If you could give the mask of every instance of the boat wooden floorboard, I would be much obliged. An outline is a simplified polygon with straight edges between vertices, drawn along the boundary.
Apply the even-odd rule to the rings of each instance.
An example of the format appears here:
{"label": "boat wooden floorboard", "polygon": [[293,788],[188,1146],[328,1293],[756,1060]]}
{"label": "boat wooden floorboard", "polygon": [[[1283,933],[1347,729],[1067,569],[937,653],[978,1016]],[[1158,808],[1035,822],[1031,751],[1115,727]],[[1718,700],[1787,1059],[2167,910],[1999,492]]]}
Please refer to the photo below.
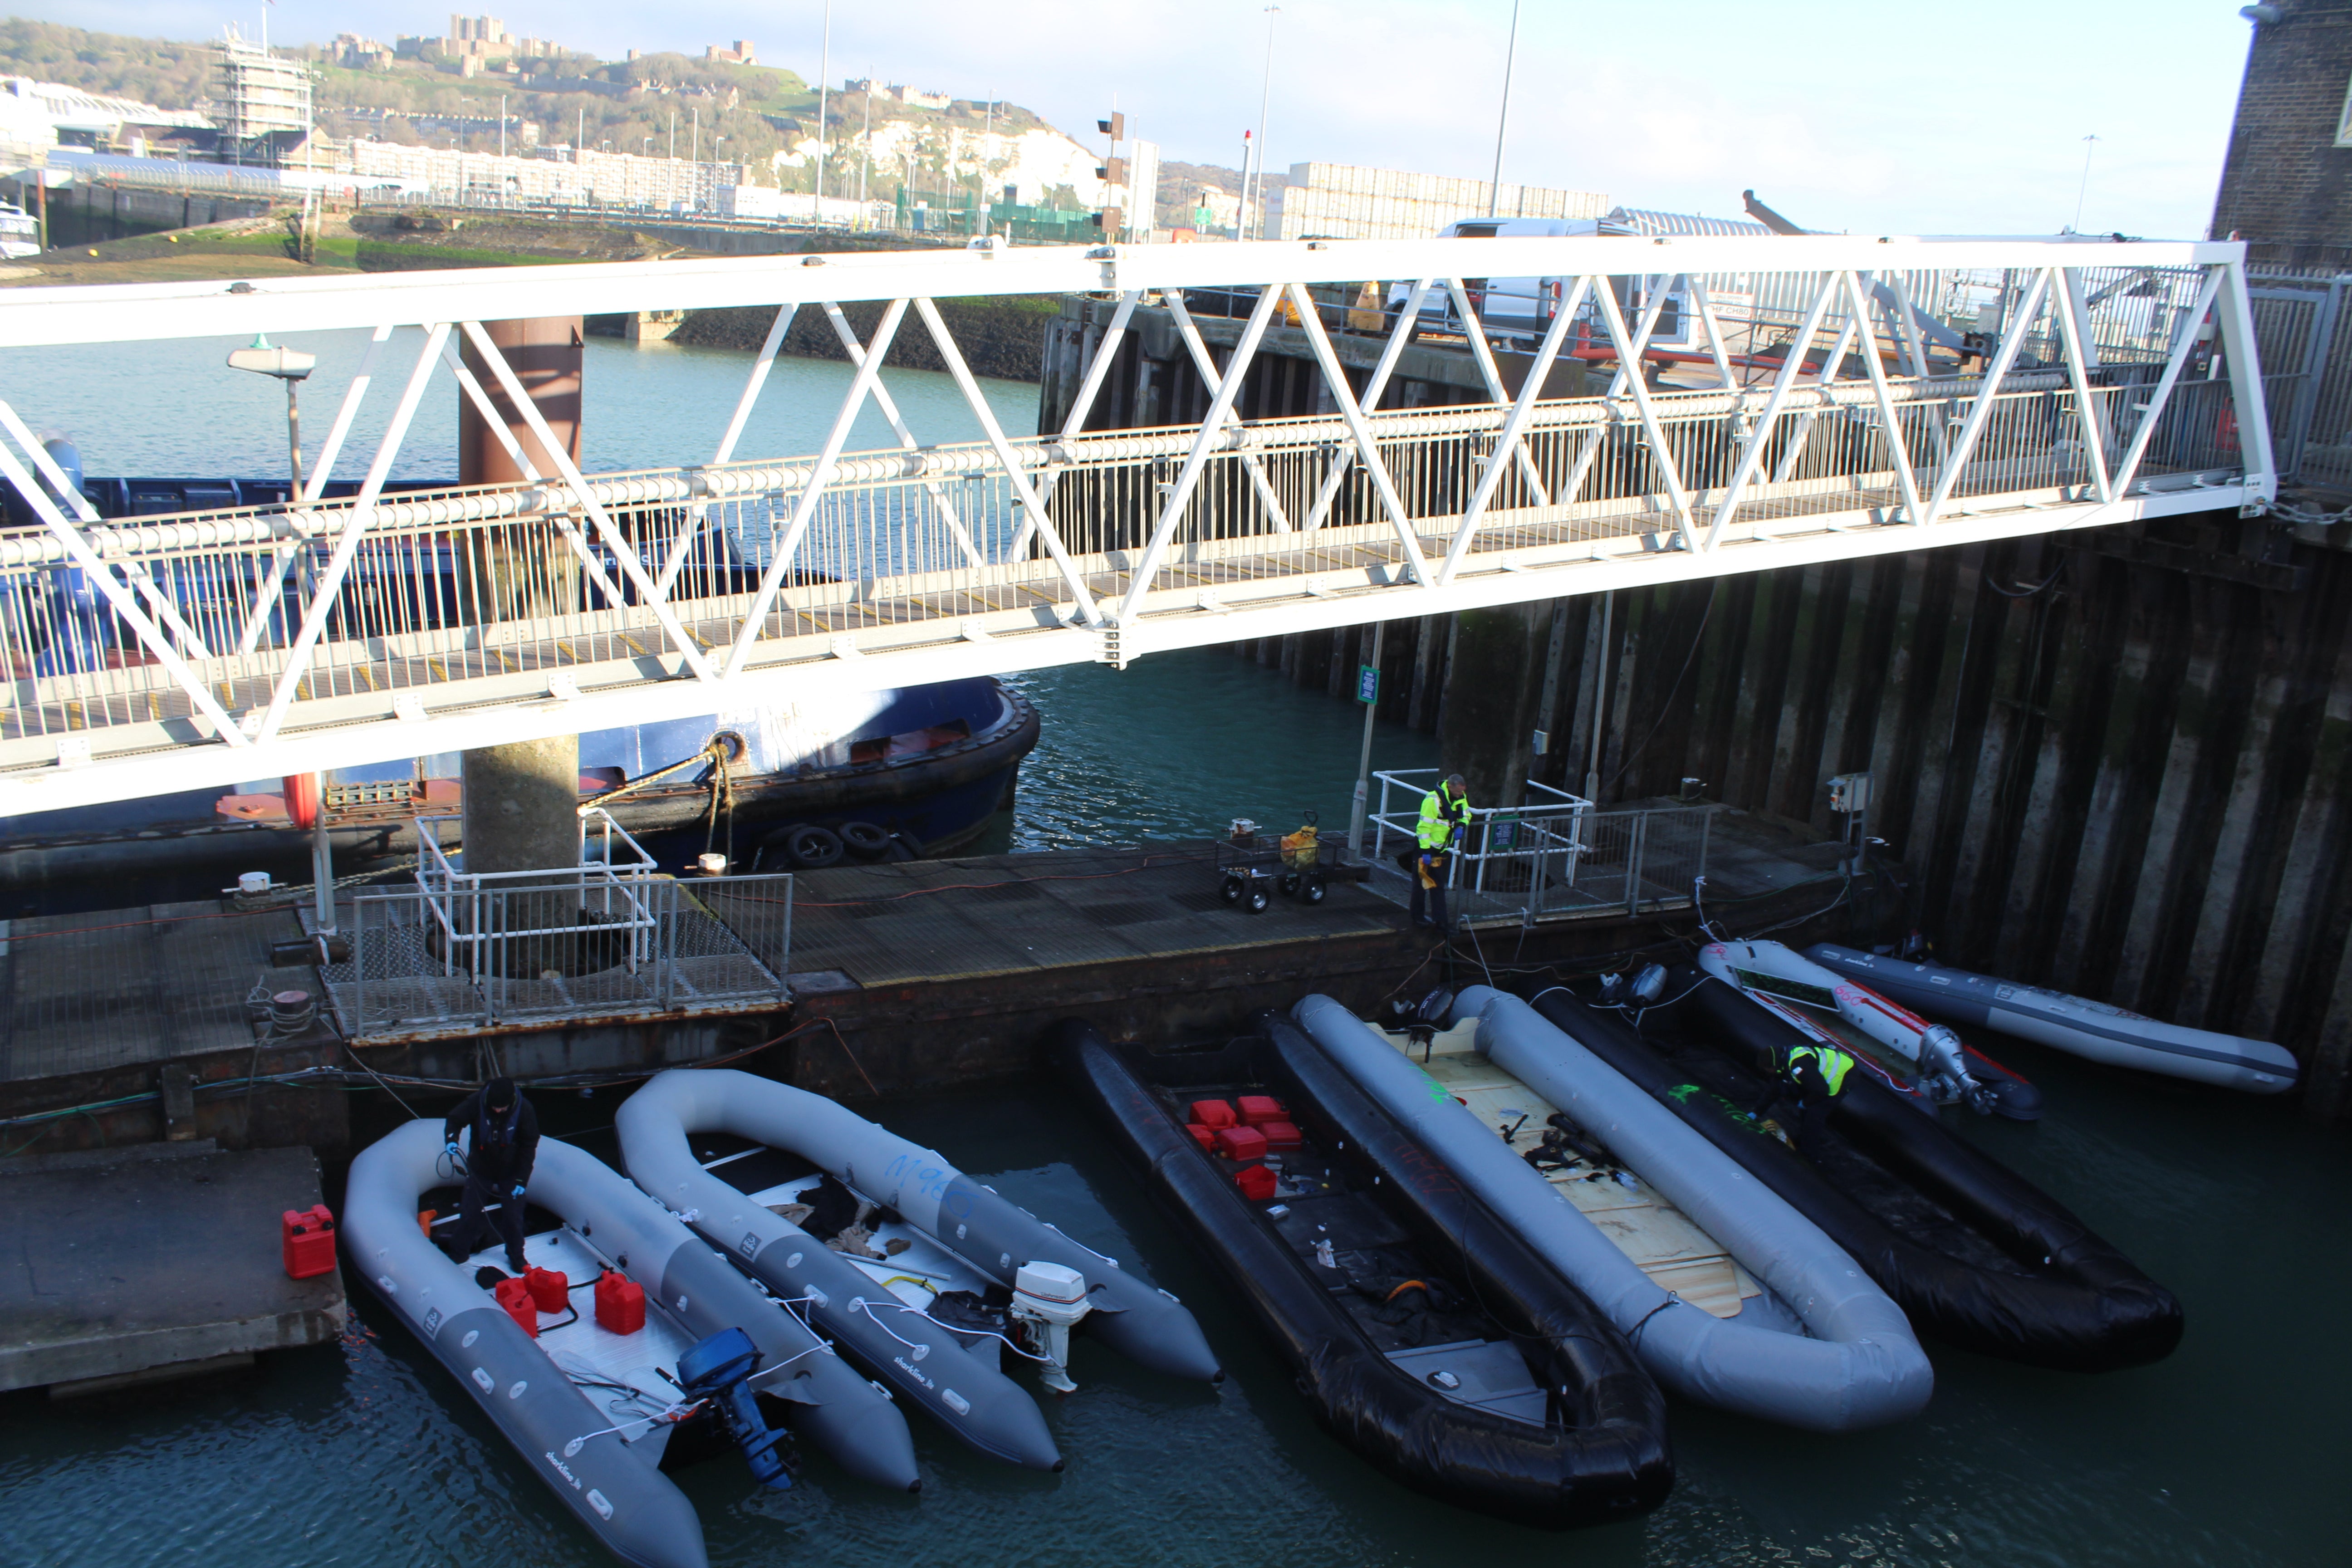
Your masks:
{"label": "boat wooden floorboard", "polygon": [[[1716,1240],[1639,1179],[1614,1168],[1601,1172],[1582,1165],[1549,1173],[1549,1180],[1656,1284],[1721,1319],[1738,1314],[1745,1299],[1762,1295],[1762,1288]],[[1423,1067],[1431,1076],[1485,1123],[1518,1148],[1535,1147],[1556,1108],[1476,1049],[1474,1021],[1439,1035]],[[1409,1055],[1414,1054],[1402,1035],[1387,1037]]]}

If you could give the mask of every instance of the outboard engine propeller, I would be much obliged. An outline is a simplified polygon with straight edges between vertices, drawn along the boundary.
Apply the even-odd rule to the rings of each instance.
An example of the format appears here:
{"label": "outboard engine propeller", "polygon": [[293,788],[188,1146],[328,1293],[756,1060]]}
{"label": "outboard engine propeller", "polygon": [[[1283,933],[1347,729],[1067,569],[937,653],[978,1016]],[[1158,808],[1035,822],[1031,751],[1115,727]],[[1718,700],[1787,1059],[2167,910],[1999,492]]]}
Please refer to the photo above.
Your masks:
{"label": "outboard engine propeller", "polygon": [[1035,1260],[1023,1263],[1016,1272],[1011,1316],[1024,1326],[1033,1347],[1047,1363],[1040,1377],[1046,1386],[1065,1394],[1075,1392],[1077,1386],[1066,1373],[1069,1331],[1090,1311],[1087,1283],[1082,1272],[1060,1264]]}
{"label": "outboard engine propeller", "polygon": [[1919,1060],[1931,1098],[1938,1103],[1964,1102],[1979,1114],[1988,1114],[1994,1109],[1994,1091],[1977,1081],[1966,1068],[1961,1041],[1952,1029],[1940,1024],[1930,1026],[1918,1036]]}
{"label": "outboard engine propeller", "polygon": [[759,1349],[742,1328],[729,1328],[701,1342],[678,1359],[677,1376],[687,1399],[712,1401],[729,1435],[742,1448],[754,1478],[770,1488],[787,1490],[791,1486],[792,1461],[782,1449],[788,1434],[769,1428],[758,1410],[755,1394],[748,1385],[762,1357]]}

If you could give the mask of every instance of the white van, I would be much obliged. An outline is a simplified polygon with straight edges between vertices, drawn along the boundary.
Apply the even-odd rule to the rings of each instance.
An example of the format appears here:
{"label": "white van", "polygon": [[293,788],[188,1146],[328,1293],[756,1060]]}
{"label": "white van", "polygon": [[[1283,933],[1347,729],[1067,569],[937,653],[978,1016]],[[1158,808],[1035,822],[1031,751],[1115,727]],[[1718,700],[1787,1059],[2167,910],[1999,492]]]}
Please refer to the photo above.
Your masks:
{"label": "white van", "polygon": [[[1464,279],[1465,293],[1490,339],[1523,340],[1530,349],[1549,325],[1566,294],[1564,280],[1556,277],[1522,276]],[[1685,280],[1678,275],[1656,274],[1613,279],[1613,290],[1630,333],[1655,288],[1668,290],[1649,343],[1661,350],[1705,352],[1702,325],[1687,304]],[[1467,238],[1629,236],[1634,231],[1604,219],[1548,219],[1510,217],[1461,219],[1444,226],[1437,237]],[[1434,287],[1423,299],[1420,314],[1423,330],[1459,334],[1465,330],[1447,290]],[[1579,308],[1577,342],[1606,341],[1606,331],[1596,305],[1590,298]],[[1412,290],[1410,282],[1394,282],[1387,297],[1388,321],[1391,330]]]}

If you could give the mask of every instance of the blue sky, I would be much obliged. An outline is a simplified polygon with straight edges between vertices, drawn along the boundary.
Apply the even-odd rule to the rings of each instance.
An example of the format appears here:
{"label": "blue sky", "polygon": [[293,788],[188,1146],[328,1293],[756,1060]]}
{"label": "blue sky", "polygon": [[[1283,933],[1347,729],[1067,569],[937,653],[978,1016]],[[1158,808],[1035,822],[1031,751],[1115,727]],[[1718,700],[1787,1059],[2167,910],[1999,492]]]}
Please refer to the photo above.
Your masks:
{"label": "blue sky", "polygon": [[[2097,134],[2081,226],[2163,237],[2200,237],[2209,217],[2250,32],[2233,0],[1979,0],[1965,6],[1889,0],[1654,0],[1638,6],[1583,0],[1525,0],[1505,179],[1598,190],[1623,204],[1736,216],[1746,186],[1809,227],[1913,233],[2049,232],[2074,220],[2087,134]],[[967,98],[1008,98],[1075,132],[1116,103],[1172,158],[1232,164],[1257,112],[1268,21],[1260,0],[838,0],[833,15],[832,79],[871,73]],[[1509,0],[1287,0],[1274,19],[1274,100],[1267,137],[1273,164],[1311,159],[1481,176],[1491,167]],[[510,29],[616,57],[628,47],[689,51],[748,34],[763,61],[816,76],[824,0],[674,0],[656,8],[610,0],[514,0],[500,13]],[[108,31],[195,38],[234,19],[251,27],[261,5],[191,0],[35,0],[16,12]],[[273,38],[323,41],[346,29],[379,37],[446,31],[447,12],[385,0],[289,0],[269,9]]]}

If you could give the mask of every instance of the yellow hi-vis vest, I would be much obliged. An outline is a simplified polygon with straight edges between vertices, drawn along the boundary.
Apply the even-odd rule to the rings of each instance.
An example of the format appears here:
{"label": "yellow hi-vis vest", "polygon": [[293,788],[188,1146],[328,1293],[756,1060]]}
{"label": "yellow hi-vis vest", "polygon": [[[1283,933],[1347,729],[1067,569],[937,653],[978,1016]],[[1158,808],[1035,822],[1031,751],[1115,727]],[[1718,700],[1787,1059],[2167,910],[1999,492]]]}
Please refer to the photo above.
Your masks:
{"label": "yellow hi-vis vest", "polygon": [[1425,795],[1421,804],[1417,837],[1420,849],[1425,853],[1445,849],[1458,830],[1466,829],[1471,817],[1471,808],[1466,798],[1449,800],[1444,796],[1442,785]]}
{"label": "yellow hi-vis vest", "polygon": [[1797,1062],[1809,1058],[1813,1059],[1832,1098],[1840,1093],[1845,1077],[1854,1064],[1854,1058],[1844,1051],[1809,1044],[1791,1047],[1788,1054],[1790,1076],[1793,1079]]}

